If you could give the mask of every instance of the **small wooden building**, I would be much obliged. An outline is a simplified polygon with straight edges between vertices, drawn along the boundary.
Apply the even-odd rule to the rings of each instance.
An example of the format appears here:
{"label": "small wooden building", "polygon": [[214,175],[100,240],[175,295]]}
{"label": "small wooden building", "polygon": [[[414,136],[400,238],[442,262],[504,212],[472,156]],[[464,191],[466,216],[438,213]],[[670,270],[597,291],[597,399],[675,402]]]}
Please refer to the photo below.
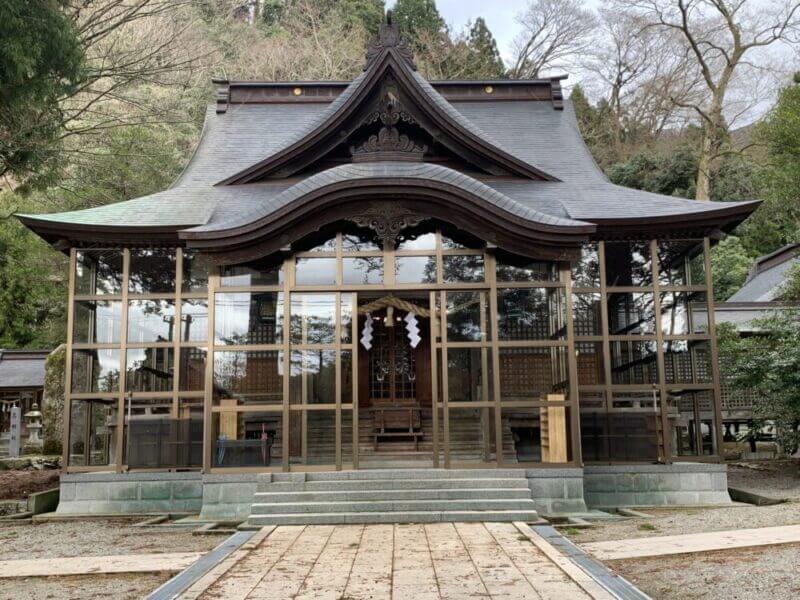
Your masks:
{"label": "small wooden building", "polygon": [[71,257],[66,461],[68,471],[197,469],[207,473],[360,469],[395,464],[434,467],[561,466],[719,461],[720,405],[708,248],[756,209],[757,202],[700,202],[628,189],[610,183],[591,158],[559,78],[512,81],[426,81],[416,69],[411,52],[390,22],[368,48],[364,70],[352,81],[222,81],[193,158],[171,188],[149,196],[75,212],[18,216],[28,227]]}

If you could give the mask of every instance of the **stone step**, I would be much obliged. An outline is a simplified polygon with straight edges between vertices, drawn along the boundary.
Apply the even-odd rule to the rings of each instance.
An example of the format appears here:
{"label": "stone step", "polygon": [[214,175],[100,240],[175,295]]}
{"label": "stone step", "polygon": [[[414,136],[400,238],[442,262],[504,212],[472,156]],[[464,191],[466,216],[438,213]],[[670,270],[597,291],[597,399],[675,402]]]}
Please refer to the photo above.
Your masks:
{"label": "stone step", "polygon": [[438,500],[401,500],[341,501],[305,502],[296,504],[276,503],[254,503],[251,508],[251,517],[258,515],[272,514],[357,512],[362,513],[444,512],[454,511],[523,510],[530,510],[535,511],[532,498],[523,499],[470,499]]}
{"label": "stone step", "polygon": [[275,482],[284,481],[319,481],[387,479],[400,480],[404,479],[419,480],[468,479],[508,479],[519,478],[525,481],[525,469],[499,469],[495,468],[459,469],[434,469],[393,469],[388,471],[378,469],[366,470],[333,471],[298,473],[271,473],[271,481]]}
{"label": "stone step", "polygon": [[365,513],[357,512],[286,514],[254,515],[248,520],[248,525],[254,526],[277,525],[346,524],[389,523],[469,522],[483,521],[502,522],[520,521],[530,523],[539,521],[538,513],[534,510],[480,510],[476,511],[462,510],[452,511],[419,511],[380,513],[382,512]]}
{"label": "stone step", "polygon": [[287,481],[271,483],[260,481],[258,485],[258,491],[280,492],[319,491],[372,491],[376,490],[431,489],[519,489],[529,490],[527,480],[523,478],[473,479],[421,479],[417,480],[403,479],[345,480],[337,480],[298,482]]}
{"label": "stone step", "polygon": [[258,504],[268,504],[285,503],[298,504],[312,502],[348,502],[371,501],[432,500],[474,500],[491,499],[509,500],[513,499],[526,500],[532,499],[529,488],[470,488],[438,489],[397,489],[318,491],[298,491],[278,492],[269,490],[255,493],[254,502]]}

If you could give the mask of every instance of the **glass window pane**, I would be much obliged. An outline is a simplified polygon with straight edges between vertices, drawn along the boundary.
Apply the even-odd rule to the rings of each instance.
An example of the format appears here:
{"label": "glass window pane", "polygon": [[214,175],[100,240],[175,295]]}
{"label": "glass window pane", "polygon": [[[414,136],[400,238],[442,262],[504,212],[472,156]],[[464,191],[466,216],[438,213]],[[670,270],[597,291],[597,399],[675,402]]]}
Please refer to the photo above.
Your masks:
{"label": "glass window pane", "polygon": [[383,250],[383,245],[382,241],[372,229],[357,229],[342,233],[343,252],[379,252]]}
{"label": "glass window pane", "polygon": [[448,255],[443,257],[443,280],[446,282],[479,282],[484,281],[484,257],[481,255]]}
{"label": "glass window pane", "polygon": [[176,275],[176,254],[174,249],[151,248],[153,249],[134,249],[130,251],[130,269],[129,292],[141,294],[174,292]]}
{"label": "glass window pane", "polygon": [[490,322],[487,292],[446,292],[447,340],[451,342],[478,342],[491,340]]}
{"label": "glass window pane", "polygon": [[203,460],[203,410],[202,399],[179,399],[177,415],[173,409],[172,398],[138,398],[126,399],[123,450],[124,462],[129,468],[184,468],[201,467]]}
{"label": "glass window pane", "polygon": [[449,402],[487,402],[494,400],[492,377],[492,360],[490,348],[447,348],[448,388]]}
{"label": "glass window pane", "polygon": [[345,257],[343,260],[343,284],[363,285],[370,284],[379,284],[383,282],[383,257],[374,257],[352,258]]}
{"label": "glass window pane", "polygon": [[616,242],[605,242],[606,283],[608,287],[621,286],[647,286],[652,285],[652,260],[649,241],[614,241]]}
{"label": "glass window pane", "polygon": [[135,300],[129,302],[128,319],[128,343],[168,342],[173,340],[173,336],[175,316],[175,305],[173,300]]}
{"label": "glass window pane", "polygon": [[312,351],[296,351],[291,353],[290,390],[290,404],[309,404],[336,403],[336,383],[335,350],[314,350]]}
{"label": "glass window pane", "polygon": [[340,294],[341,316],[341,342],[345,344],[352,343],[353,336],[352,335],[352,294]]}
{"label": "glass window pane", "polygon": [[179,391],[203,391],[205,388],[205,377],[207,350],[204,348],[180,348],[180,368]]}
{"label": "glass window pane", "polygon": [[429,231],[425,231],[425,228],[418,229],[406,229],[401,232],[399,238],[399,243],[396,250],[436,250],[436,233]]}
{"label": "glass window pane", "polygon": [[669,391],[667,398],[667,407],[672,439],[672,453],[677,456],[689,456],[712,455],[716,453],[715,434],[715,421],[713,397],[712,392],[708,390],[700,391]]}
{"label": "glass window pane", "polygon": [[335,344],[336,304],[336,294],[299,294],[293,293],[291,297],[290,340],[292,344]]}
{"label": "glass window pane", "polygon": [[529,463],[568,463],[572,457],[569,408],[562,406],[542,406],[526,408],[502,408],[502,420],[504,429],[510,428],[514,454],[510,457],[507,448],[505,452],[505,460],[510,462]]}
{"label": "glass window pane", "polygon": [[121,309],[122,303],[118,301],[76,301],[75,306],[73,332],[73,343],[88,343],[107,344],[120,342],[121,318]]}
{"label": "glass window pane", "polygon": [[608,294],[608,322],[610,335],[643,335],[655,333],[655,323],[654,294],[649,292],[642,293],[614,293]]}
{"label": "glass window pane", "polygon": [[337,241],[335,233],[332,236],[325,240],[320,242],[316,242],[309,248],[304,251],[317,252],[336,252],[336,246]]}
{"label": "glass window pane", "polygon": [[212,454],[212,466],[217,467],[279,467],[282,463],[283,416],[280,412],[230,412],[213,413],[211,426],[213,443]]}
{"label": "glass window pane", "polygon": [[579,385],[600,385],[605,383],[603,342],[576,342],[578,377]]}
{"label": "glass window pane", "polygon": [[96,392],[100,393],[115,392],[119,390],[120,361],[120,351],[112,349],[101,349],[97,350],[77,350],[73,352],[72,377],[72,393],[87,393]]}
{"label": "glass window pane", "polygon": [[481,249],[485,248],[485,243],[480,239],[460,230],[452,230],[450,233],[442,232],[441,237],[442,249],[447,250],[472,249]]}
{"label": "glass window pane", "polygon": [[600,275],[598,245],[595,241],[582,245],[580,259],[572,263],[572,277],[574,287],[593,288],[600,288]]}
{"label": "glass window pane", "polygon": [[267,258],[238,265],[226,265],[221,268],[220,283],[222,287],[268,285],[278,285],[282,284],[284,279],[283,266],[283,262],[272,258]]}
{"label": "glass window pane", "polygon": [[213,266],[209,257],[194,250],[190,250],[184,249],[183,254],[182,279],[182,291],[187,292],[206,292],[208,288],[208,276]]}
{"label": "glass window pane", "polygon": [[215,296],[215,344],[220,345],[261,344],[281,344],[284,311],[283,304],[283,294],[276,292],[263,292],[259,293],[242,292],[238,293],[220,293]]}
{"label": "glass window pane", "polygon": [[174,370],[174,352],[172,348],[142,348],[136,349],[128,348],[127,355],[126,387],[128,391],[139,392],[171,392],[173,388]]}
{"label": "glass window pane", "polygon": [[612,384],[647,384],[658,383],[657,354],[657,345],[655,341],[612,341],[610,345],[611,351]]}
{"label": "glass window pane", "polygon": [[295,283],[298,285],[334,285],[336,282],[336,258],[296,258],[296,264]]}
{"label": "glass window pane", "polygon": [[500,348],[500,375],[501,401],[545,401],[548,394],[561,394],[568,398],[568,374],[567,349],[562,346],[552,348]]}
{"label": "glass window pane", "polygon": [[122,289],[123,269],[123,255],[121,250],[79,250],[76,257],[75,293],[79,295],[101,295],[120,294]]}
{"label": "glass window pane", "polygon": [[[449,437],[451,460],[455,466],[459,463],[492,462],[497,460],[496,451],[496,434],[495,409],[491,407],[456,408],[450,407],[449,412]],[[513,446],[512,433],[504,426],[505,447],[507,460],[513,460],[511,453]],[[439,417],[440,428],[443,421],[443,415],[441,412]],[[442,444],[446,441],[441,437]]]}
{"label": "glass window pane", "polygon": [[87,451],[87,425],[86,420],[89,408],[89,403],[77,400],[71,400],[69,436],[69,451],[68,462],[70,466],[87,466],[88,461],[86,457]]}
{"label": "glass window pane", "polygon": [[496,277],[498,282],[519,282],[542,281],[558,281],[558,271],[556,263],[545,261],[537,261],[526,257],[516,256],[508,254],[498,254],[496,266]]}
{"label": "glass window pane", "polygon": [[579,294],[573,294],[573,304],[574,320],[573,324],[575,336],[602,336],[601,293],[581,293]]}
{"label": "glass window pane", "polygon": [[500,288],[498,292],[498,322],[499,340],[547,340],[564,339],[566,335],[566,321],[565,290],[560,288]]}
{"label": "glass window pane", "polygon": [[702,238],[693,240],[662,240],[658,242],[659,274],[659,280],[662,285],[669,286],[704,285],[704,254]]}
{"label": "glass window pane", "polygon": [[664,335],[683,335],[693,333],[708,333],[706,293],[696,292],[665,292],[660,295],[661,303],[661,327]]}
{"label": "glass window pane", "polygon": [[712,383],[710,341],[694,341],[679,340],[664,342],[664,354],[666,383]]}
{"label": "glass window pane", "polygon": [[410,257],[404,256],[397,256],[395,260],[395,275],[397,283],[436,283],[437,277],[436,260],[435,256]]}
{"label": "glass window pane", "polygon": [[226,407],[253,404],[283,404],[283,353],[275,350],[268,351],[224,352],[214,352],[214,404]]}
{"label": "glass window pane", "polygon": [[115,463],[114,447],[115,443],[116,421],[117,408],[116,401],[98,400],[72,400],[69,439],[69,465],[74,466],[100,466],[111,465]]}
{"label": "glass window pane", "polygon": [[207,341],[208,333],[208,301],[203,299],[182,300],[181,311],[181,341],[186,342],[203,342]]}

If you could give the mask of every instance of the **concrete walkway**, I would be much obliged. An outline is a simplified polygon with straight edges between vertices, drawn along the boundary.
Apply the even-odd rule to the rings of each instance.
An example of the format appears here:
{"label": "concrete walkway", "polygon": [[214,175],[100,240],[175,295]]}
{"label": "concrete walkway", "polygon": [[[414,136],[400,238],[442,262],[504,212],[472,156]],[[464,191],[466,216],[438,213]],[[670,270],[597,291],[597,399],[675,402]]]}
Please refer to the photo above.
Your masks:
{"label": "concrete walkway", "polygon": [[614,597],[572,562],[563,558],[547,541],[522,523],[472,523],[282,526],[264,531],[245,549],[235,552],[181,595],[182,599],[326,599],[407,599],[420,600],[478,598],[529,599],[610,599]]}

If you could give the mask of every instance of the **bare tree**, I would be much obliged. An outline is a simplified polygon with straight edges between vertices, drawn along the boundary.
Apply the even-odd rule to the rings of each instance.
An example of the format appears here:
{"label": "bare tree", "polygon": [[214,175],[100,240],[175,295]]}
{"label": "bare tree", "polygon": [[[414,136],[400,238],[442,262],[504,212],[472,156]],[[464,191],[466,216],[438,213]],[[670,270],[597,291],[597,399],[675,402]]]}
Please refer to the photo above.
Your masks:
{"label": "bare tree", "polygon": [[583,7],[583,0],[532,0],[528,6],[517,18],[522,30],[513,42],[514,62],[510,72],[511,78],[537,78],[543,69],[566,65],[590,49],[592,42],[592,34],[596,24],[594,14]]}
{"label": "bare tree", "polygon": [[769,47],[781,43],[797,43],[800,39],[800,3],[792,0],[616,0],[614,4],[618,10],[629,12],[644,23],[642,31],[650,30],[665,33],[678,32],[686,52],[692,59],[691,68],[697,72],[703,84],[704,92],[698,99],[669,98],[677,106],[692,110],[703,124],[703,139],[700,154],[696,190],[696,199],[709,200],[712,174],[723,151],[723,146],[730,122],[730,92],[739,76],[755,77],[767,64],[762,60],[759,65],[750,60]]}

